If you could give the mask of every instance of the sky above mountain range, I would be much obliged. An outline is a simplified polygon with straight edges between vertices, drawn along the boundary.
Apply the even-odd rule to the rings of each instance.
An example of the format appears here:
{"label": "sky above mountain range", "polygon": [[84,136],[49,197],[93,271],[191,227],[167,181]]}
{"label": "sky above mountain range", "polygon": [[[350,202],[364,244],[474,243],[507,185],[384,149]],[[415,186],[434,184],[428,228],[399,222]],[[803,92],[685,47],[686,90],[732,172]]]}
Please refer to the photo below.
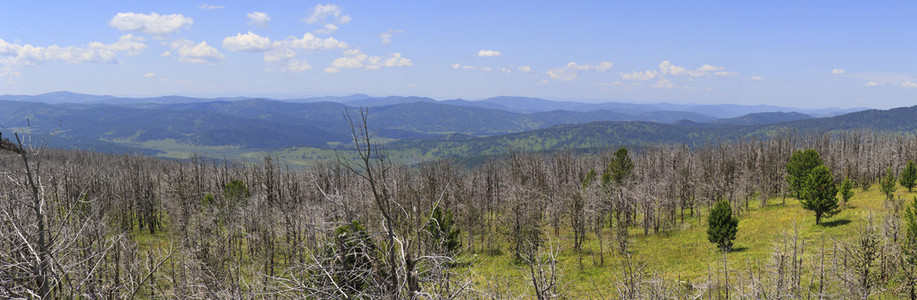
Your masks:
{"label": "sky above mountain range", "polygon": [[913,39],[917,7],[913,2],[861,1],[358,1],[207,1],[200,2],[180,1],[7,1],[0,13],[0,94],[35,94],[64,90],[82,93],[124,96],[155,96],[173,94],[202,97],[237,96],[299,97],[364,93],[372,95],[412,95],[446,99],[477,99],[505,95],[591,102],[608,101],[641,102],[767,104],[800,107],[863,107],[884,108],[913,105],[917,90],[917,40]]}

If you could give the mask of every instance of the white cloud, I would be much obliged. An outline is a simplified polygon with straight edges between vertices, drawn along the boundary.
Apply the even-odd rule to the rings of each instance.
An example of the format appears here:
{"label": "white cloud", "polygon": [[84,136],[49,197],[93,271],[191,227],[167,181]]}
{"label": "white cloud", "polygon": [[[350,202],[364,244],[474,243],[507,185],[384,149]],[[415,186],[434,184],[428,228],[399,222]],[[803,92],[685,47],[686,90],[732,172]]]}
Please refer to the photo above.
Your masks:
{"label": "white cloud", "polygon": [[667,79],[663,78],[662,78],[659,80],[654,84],[651,86],[658,88],[670,89],[676,86]]}
{"label": "white cloud", "polygon": [[152,78],[156,76],[156,74],[152,72],[144,74],[144,77],[147,78]]}
{"label": "white cloud", "polygon": [[314,31],[317,33],[320,34],[330,34],[335,32],[339,29],[337,25],[331,24],[325,24],[323,28]]}
{"label": "white cloud", "polygon": [[256,11],[246,14],[246,16],[248,19],[247,25],[251,26],[255,26],[263,28],[266,28],[271,20],[268,14],[263,12]]}
{"label": "white cloud", "polygon": [[657,72],[649,70],[641,72],[636,71],[629,73],[621,73],[621,77],[625,80],[638,80],[642,81],[649,80],[656,78],[658,74]]}
{"label": "white cloud", "polygon": [[591,66],[591,69],[597,71],[604,72],[609,70],[613,67],[613,63],[605,61],[604,61],[595,66]]}
{"label": "white cloud", "polygon": [[474,66],[464,65],[462,65],[457,63],[450,66],[452,67],[450,68],[457,69],[474,70],[478,68]]}
{"label": "white cloud", "polygon": [[394,34],[399,34],[404,32],[401,30],[389,30],[386,32],[380,33],[380,37],[382,44],[389,44]]}
{"label": "white cloud", "polygon": [[762,81],[763,79],[763,77],[759,76],[755,76],[751,77],[752,80],[757,81]]}
{"label": "white cloud", "polygon": [[200,9],[209,10],[216,10],[223,9],[226,7],[222,5],[215,5],[203,4],[199,6]]}
{"label": "white cloud", "polygon": [[221,46],[231,51],[260,52],[270,50],[271,46],[271,42],[269,38],[260,36],[249,31],[248,33],[244,34],[240,33],[235,36],[225,37]]}
{"label": "white cloud", "polygon": [[335,59],[327,69],[323,70],[328,73],[335,73],[340,72],[341,69],[360,69],[373,70],[385,67],[392,67],[413,66],[412,62],[408,59],[403,57],[400,53],[393,53],[388,57],[386,58],[378,56],[370,56],[361,52],[360,50],[352,49],[344,52],[344,56]]}
{"label": "white cloud", "polygon": [[532,68],[529,66],[520,66],[516,68],[518,69],[517,70],[521,71],[519,72],[527,73],[532,71]]}
{"label": "white cloud", "polygon": [[293,49],[285,48],[273,48],[269,51],[265,52],[263,60],[268,63],[274,63],[294,58],[296,57],[296,53]]}
{"label": "white cloud", "polygon": [[674,65],[670,62],[666,60],[659,64],[659,68],[661,73],[666,75],[681,76],[686,75],[688,72],[686,68]]}
{"label": "white cloud", "polygon": [[577,79],[579,72],[586,71],[595,71],[604,72],[610,70],[614,64],[610,62],[604,61],[595,65],[589,64],[581,65],[574,62],[569,63],[563,67],[554,68],[545,72],[553,81],[572,81]]}
{"label": "white cloud", "polygon": [[724,67],[713,66],[708,64],[705,64],[698,68],[693,70],[690,70],[684,67],[673,65],[670,61],[666,60],[659,64],[659,70],[662,75],[669,75],[677,77],[683,76],[698,77],[702,77],[714,75],[721,77],[729,77],[739,75],[735,72],[725,71]]}
{"label": "white cloud", "polygon": [[864,84],[865,87],[871,87],[882,86],[886,84],[887,83],[883,82],[870,81]]}
{"label": "white cloud", "polygon": [[478,52],[478,56],[481,57],[497,57],[502,55],[502,52],[494,50],[481,50]]}
{"label": "white cloud", "polygon": [[331,23],[340,24],[344,24],[348,23],[351,19],[349,15],[343,14],[342,9],[336,5],[332,4],[320,4],[313,7],[311,14],[306,18],[302,20],[309,24],[314,24],[320,21],[324,21],[327,17],[332,17],[333,19]]}
{"label": "white cloud", "polygon": [[901,86],[905,88],[917,88],[917,83],[909,81],[906,81],[902,83]]}
{"label": "white cloud", "polygon": [[[351,46],[332,37],[323,38],[311,33],[306,33],[301,37],[290,36],[282,40],[273,41],[268,37],[261,36],[250,31],[246,33],[239,33],[235,36],[229,36],[224,38],[222,46],[226,49],[235,52],[242,52],[263,53],[263,61],[271,65],[268,70],[279,70],[284,72],[299,73],[313,68],[304,60],[296,60],[303,52],[338,49],[347,49]],[[385,61],[374,64],[367,64],[371,67],[384,65]],[[346,50],[344,55],[350,57],[351,50]]]}
{"label": "white cloud", "polygon": [[512,73],[512,69],[504,67],[501,67],[500,70],[502,73],[508,74]]}
{"label": "white cloud", "polygon": [[23,66],[36,65],[51,61],[61,61],[69,63],[118,63],[117,53],[122,52],[132,55],[136,55],[147,47],[143,38],[129,34],[121,36],[117,42],[109,44],[98,42],[92,42],[82,47],[68,46],[64,47],[53,45],[45,47],[27,44],[23,45],[6,42],[0,38],[0,64],[8,75],[13,73],[12,66]]}
{"label": "white cloud", "polygon": [[166,52],[170,55],[176,55],[180,61],[194,63],[218,63],[222,61],[224,57],[218,50],[208,45],[206,41],[203,41],[197,44],[188,40],[176,40],[171,43],[172,52]]}
{"label": "white cloud", "polygon": [[345,49],[349,47],[347,43],[337,40],[332,37],[325,38],[325,39],[317,37],[311,33],[305,33],[301,39],[291,36],[282,41],[274,42],[274,47],[282,47],[305,50],[317,50],[340,49]]}
{"label": "white cloud", "polygon": [[131,34],[126,34],[119,38],[118,42],[105,46],[108,50],[119,52],[125,52],[131,55],[137,55],[143,50],[147,48],[147,45],[143,43],[146,40],[142,37],[134,36]]}
{"label": "white cloud", "polygon": [[619,81],[615,81],[613,82],[599,82],[594,84],[595,86],[604,87],[611,87],[622,86],[626,83]]}
{"label": "white cloud", "polygon": [[304,71],[312,69],[312,68],[305,60],[289,59],[283,67],[281,67],[281,71],[285,72],[294,73],[300,73]]}
{"label": "white cloud", "polygon": [[835,75],[841,75],[846,74],[846,72],[845,70],[840,68],[836,68],[831,70],[831,73]]}
{"label": "white cloud", "polygon": [[144,14],[130,13],[118,13],[110,20],[108,24],[113,27],[122,31],[131,31],[154,35],[164,35],[178,32],[182,28],[188,28],[193,24],[193,20],[180,14],[160,15],[156,13]]}

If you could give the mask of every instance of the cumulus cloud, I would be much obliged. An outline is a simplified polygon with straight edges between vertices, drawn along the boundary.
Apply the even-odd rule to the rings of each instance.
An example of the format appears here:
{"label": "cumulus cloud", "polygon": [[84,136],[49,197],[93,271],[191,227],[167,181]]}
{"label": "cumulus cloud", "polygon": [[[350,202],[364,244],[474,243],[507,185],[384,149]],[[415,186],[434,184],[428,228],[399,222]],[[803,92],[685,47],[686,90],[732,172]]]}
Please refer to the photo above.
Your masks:
{"label": "cumulus cloud", "polygon": [[502,67],[501,66],[500,71],[505,74],[509,74],[512,73],[512,69],[506,67]]}
{"label": "cumulus cloud", "polygon": [[312,68],[305,60],[291,59],[285,63],[283,67],[281,67],[281,71],[285,72],[294,73],[300,73],[304,71],[312,69]]}
{"label": "cumulus cloud", "polygon": [[249,31],[248,33],[244,34],[240,33],[235,36],[225,37],[221,46],[231,51],[260,52],[270,50],[271,46],[271,40],[266,37],[262,37]]}
{"label": "cumulus cloud", "polygon": [[662,75],[668,75],[677,77],[681,76],[700,77],[704,77],[713,75],[721,77],[729,77],[738,75],[737,72],[726,71],[724,67],[713,66],[708,64],[703,65],[697,69],[691,70],[681,66],[674,65],[670,61],[666,60],[659,64],[659,70]]}
{"label": "cumulus cloud", "polygon": [[193,23],[193,20],[180,14],[160,15],[156,13],[142,14],[130,12],[126,13],[118,13],[109,21],[109,25],[121,31],[130,31],[143,33],[153,35],[163,35],[175,33],[181,29],[190,27]]}
{"label": "cumulus cloud", "polygon": [[394,34],[399,34],[404,32],[401,30],[389,30],[386,32],[380,33],[380,38],[382,43],[385,44],[389,44]]}
{"label": "cumulus cloud", "polygon": [[226,7],[222,5],[213,5],[207,4],[203,4],[199,6],[200,9],[209,10],[216,10],[223,9]]}
{"label": "cumulus cloud", "polygon": [[12,74],[12,66],[25,66],[36,65],[51,61],[61,61],[69,63],[118,63],[117,53],[122,52],[132,55],[136,55],[147,47],[143,38],[128,34],[120,37],[117,42],[109,44],[98,42],[92,42],[83,47],[53,45],[45,47],[27,44],[23,45],[7,42],[0,38],[0,66],[4,66],[5,73]]}
{"label": "cumulus cloud", "polygon": [[481,50],[478,52],[478,56],[481,57],[497,57],[502,55],[503,54],[499,51],[493,50]]}
{"label": "cumulus cloud", "polygon": [[339,29],[337,25],[331,24],[325,24],[323,28],[314,31],[317,33],[320,34],[330,34],[335,32]]}
{"label": "cumulus cloud", "polygon": [[152,78],[156,76],[156,74],[152,72],[151,72],[144,74],[144,77],[147,78]]}
{"label": "cumulus cloud", "polygon": [[652,85],[654,87],[659,88],[670,89],[676,86],[667,79],[663,78],[662,78]]}
{"label": "cumulus cloud", "polygon": [[841,75],[846,74],[846,72],[845,70],[840,68],[836,68],[831,70],[831,73],[835,75]]}
{"label": "cumulus cloud", "polygon": [[902,83],[901,86],[905,88],[917,88],[917,83],[915,83],[910,81],[906,81]]}
{"label": "cumulus cloud", "polygon": [[269,51],[265,52],[263,58],[264,62],[271,63],[275,63],[295,58],[296,56],[296,51],[292,49],[288,48],[273,48]]}
{"label": "cumulus cloud", "polygon": [[324,38],[317,37],[311,33],[305,33],[302,38],[298,38],[291,36],[284,40],[273,43],[275,47],[284,47],[305,50],[317,50],[340,49],[345,49],[349,47],[347,43],[337,40],[332,37]]}
{"label": "cumulus cloud", "polygon": [[577,79],[580,72],[587,71],[593,71],[604,72],[610,70],[613,66],[612,62],[603,61],[597,64],[585,64],[581,65],[574,62],[569,62],[566,66],[550,69],[546,73],[553,81],[572,81]]}
{"label": "cumulus cloud", "polygon": [[[643,71],[636,71],[629,73],[621,73],[621,77],[625,80],[640,81],[657,80],[651,87],[670,89],[676,87],[672,80],[676,81],[680,76],[687,79],[681,79],[690,81],[698,77],[731,77],[739,75],[739,72],[727,71],[724,67],[704,64],[697,68],[693,69],[676,65],[666,59],[658,65],[658,71],[649,70]],[[754,76],[751,80],[762,80],[761,76]],[[693,88],[685,88],[691,90],[700,90]]]}
{"label": "cumulus cloud", "polygon": [[235,52],[262,53],[264,62],[269,64],[268,70],[279,70],[284,72],[297,73],[312,69],[311,65],[304,60],[298,59],[304,52],[340,49],[348,49],[351,45],[331,37],[323,38],[311,33],[305,33],[301,37],[291,36],[281,40],[272,40],[268,37],[259,35],[250,31],[232,36],[225,37],[222,44],[223,48]]}
{"label": "cumulus cloud", "polygon": [[344,14],[341,8],[336,5],[332,4],[320,4],[313,7],[312,11],[307,18],[301,20],[309,24],[314,24],[321,21],[324,21],[331,16],[332,20],[328,23],[340,24],[344,24],[348,23],[351,19],[349,15]]}
{"label": "cumulus cloud", "polygon": [[759,76],[755,76],[751,77],[752,80],[757,81],[762,81],[763,79],[763,77]]}
{"label": "cumulus cloud", "polygon": [[335,59],[327,69],[323,70],[328,73],[336,73],[341,71],[341,69],[360,69],[373,70],[385,67],[392,67],[413,66],[412,62],[408,59],[403,57],[400,53],[391,53],[388,57],[370,56],[357,49],[352,49],[343,52],[344,56]]}
{"label": "cumulus cloud", "polygon": [[517,70],[521,71],[519,72],[527,73],[532,71],[532,68],[529,66],[520,66],[516,68],[518,69]]}
{"label": "cumulus cloud", "polygon": [[250,26],[255,26],[263,28],[266,28],[271,20],[270,16],[267,13],[257,11],[246,14],[248,21],[246,24]]}
{"label": "cumulus cloud", "polygon": [[136,55],[148,47],[144,42],[145,40],[143,37],[135,36],[131,34],[126,34],[119,38],[118,42],[106,45],[96,42],[90,44],[91,48],[92,46],[105,48],[112,51],[119,52],[125,52],[130,55]]}
{"label": "cumulus cloud", "polygon": [[658,73],[654,71],[649,70],[641,72],[636,71],[629,73],[621,73],[621,77],[626,80],[641,80],[639,81],[651,80],[657,77]]}
{"label": "cumulus cloud", "polygon": [[210,63],[212,64],[221,62],[225,56],[217,50],[206,43],[206,40],[196,44],[189,40],[182,40],[173,41],[171,44],[172,51],[163,54],[167,56],[175,56],[180,60],[178,61],[193,63]]}
{"label": "cumulus cloud", "polygon": [[883,82],[870,81],[864,84],[865,87],[871,87],[882,86],[886,84],[887,83]]}

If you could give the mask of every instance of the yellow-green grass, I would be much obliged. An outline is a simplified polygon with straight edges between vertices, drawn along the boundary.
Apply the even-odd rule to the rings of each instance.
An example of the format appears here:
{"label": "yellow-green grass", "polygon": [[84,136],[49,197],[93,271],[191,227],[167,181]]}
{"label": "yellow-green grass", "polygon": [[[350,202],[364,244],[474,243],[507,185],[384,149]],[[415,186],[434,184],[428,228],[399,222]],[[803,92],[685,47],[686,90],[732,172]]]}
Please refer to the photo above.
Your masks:
{"label": "yellow-green grass", "polygon": [[[807,244],[807,252],[817,251],[823,243],[830,243],[847,240],[856,233],[856,227],[861,226],[870,213],[879,219],[885,204],[885,195],[880,192],[878,186],[873,186],[867,193],[859,189],[843,211],[830,218],[822,218],[822,225],[816,225],[814,212],[803,209],[796,198],[787,198],[784,206],[782,198],[769,199],[766,206],[760,207],[760,200],[752,200],[750,209],[739,216],[739,230],[734,245],[735,250],[726,255],[730,270],[747,270],[767,263],[778,242],[784,234],[791,234],[798,229],[799,235]],[[693,218],[688,217],[676,228],[666,232],[643,234],[642,228],[631,230],[631,251],[634,261],[646,263],[646,270],[667,280],[699,282],[706,280],[713,269],[713,276],[718,276],[715,270],[722,267],[723,257],[707,239],[706,208],[699,210],[704,213]],[[559,270],[563,276],[560,282],[567,292],[578,296],[603,295],[614,291],[615,284],[622,274],[621,256],[613,248],[613,233],[609,228],[603,233],[605,265],[598,265],[598,243],[593,233],[589,232],[581,254],[572,250],[572,231],[564,227],[558,236],[546,228],[551,243],[558,250]],[[531,286],[526,267],[515,261],[509,245],[502,245],[503,253],[498,255],[479,253],[471,254],[469,259],[475,262],[470,269],[473,280],[484,285],[498,282],[502,285],[511,284],[506,289],[520,293],[531,293]],[[895,197],[910,199],[915,196],[900,186]],[[502,281],[498,279],[508,277],[516,280]]]}
{"label": "yellow-green grass", "polygon": [[[745,270],[767,263],[782,235],[798,230],[801,238],[806,241],[809,255],[823,244],[844,241],[852,236],[871,213],[879,218],[887,201],[875,184],[868,192],[858,189],[846,208],[834,217],[822,219],[823,225],[815,225],[814,213],[803,209],[796,198],[786,198],[786,203],[780,198],[768,199],[767,204],[761,208],[759,200],[751,200],[750,210],[741,212],[735,250],[726,255],[731,270]],[[702,282],[713,272],[713,276],[718,276],[717,269],[722,267],[722,256],[706,238],[706,208],[695,210],[696,216],[688,216],[673,229],[644,235],[642,228],[631,228],[630,248],[633,260],[646,264],[645,270],[667,280]],[[568,223],[563,223],[559,234],[555,235],[553,229],[545,227],[546,243],[556,250],[562,290],[579,298],[609,298],[622,274],[621,255],[617,254],[613,229],[607,228],[603,231],[604,265],[599,264],[599,244],[592,232],[587,232],[587,240],[579,253],[572,249],[572,233]],[[495,254],[477,251],[465,254],[460,261],[470,263],[470,267],[455,269],[461,273],[468,274],[479,288],[491,286],[502,290],[510,296],[531,296],[531,285],[526,266],[513,258],[512,247],[504,236],[489,237],[502,250]],[[133,231],[141,251],[148,249],[167,250],[175,237],[168,234],[170,227],[151,235],[146,231]],[[895,198],[912,199],[914,194],[899,186]],[[283,255],[277,257],[277,267],[286,265]],[[243,263],[249,267],[262,267]]]}

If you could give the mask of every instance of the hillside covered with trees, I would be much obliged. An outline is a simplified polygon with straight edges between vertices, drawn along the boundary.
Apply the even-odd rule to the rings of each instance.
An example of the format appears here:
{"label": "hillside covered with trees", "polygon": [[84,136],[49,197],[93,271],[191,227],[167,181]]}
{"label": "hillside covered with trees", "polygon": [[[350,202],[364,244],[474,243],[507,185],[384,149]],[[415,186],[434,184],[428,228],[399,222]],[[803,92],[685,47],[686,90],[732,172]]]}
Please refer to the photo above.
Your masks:
{"label": "hillside covered with trees", "polygon": [[[268,154],[256,165],[197,157],[184,161],[168,161],[139,156],[28,147],[28,153],[0,152],[0,169],[9,180],[2,180],[0,238],[0,297],[285,298],[553,298],[557,297],[672,298],[822,298],[905,297],[914,290],[913,231],[913,193],[882,187],[912,160],[917,159],[917,140],[914,136],[870,131],[845,131],[828,134],[801,134],[785,129],[764,138],[748,138],[695,145],[655,143],[631,150],[606,148],[594,154],[565,151],[545,153],[518,152],[467,169],[439,159],[412,167],[394,163],[372,138],[369,122],[363,114],[349,118],[356,158],[326,161],[304,170],[289,169]],[[851,181],[854,195],[838,203],[837,212],[820,220],[805,204],[806,196],[797,197],[791,155],[804,148],[819,154],[820,168],[832,186]],[[708,216],[715,205],[728,205],[737,225],[728,248],[708,241]]]}

